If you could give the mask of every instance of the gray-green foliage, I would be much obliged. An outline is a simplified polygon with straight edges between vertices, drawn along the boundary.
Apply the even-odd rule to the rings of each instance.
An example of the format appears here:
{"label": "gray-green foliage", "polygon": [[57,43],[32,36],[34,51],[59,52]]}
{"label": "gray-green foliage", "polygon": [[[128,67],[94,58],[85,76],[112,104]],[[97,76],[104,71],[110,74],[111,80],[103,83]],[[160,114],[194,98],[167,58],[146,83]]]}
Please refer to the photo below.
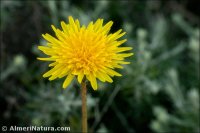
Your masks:
{"label": "gray-green foliage", "polygon": [[[190,88],[185,88],[185,87],[180,81],[177,69],[172,67],[167,70],[165,76],[163,87],[163,91],[166,93],[168,98],[172,101],[174,108],[174,109],[171,114],[170,112],[169,114],[168,110],[163,107],[159,106],[155,106],[153,109],[154,114],[156,118],[156,119],[152,121],[151,126],[152,129],[157,132],[191,132],[198,132],[200,131],[199,124],[199,92],[198,94],[199,89],[194,86],[190,86]],[[199,68],[198,69],[199,57],[199,30],[198,28],[194,28],[192,27],[183,20],[179,14],[174,14],[172,17],[174,23],[178,25],[188,36],[188,38],[185,43],[179,43],[183,45],[185,44],[188,46],[185,48],[189,49],[188,53],[190,56],[193,63],[195,69],[193,74],[197,74],[196,77],[199,78],[199,76],[197,72]]]}

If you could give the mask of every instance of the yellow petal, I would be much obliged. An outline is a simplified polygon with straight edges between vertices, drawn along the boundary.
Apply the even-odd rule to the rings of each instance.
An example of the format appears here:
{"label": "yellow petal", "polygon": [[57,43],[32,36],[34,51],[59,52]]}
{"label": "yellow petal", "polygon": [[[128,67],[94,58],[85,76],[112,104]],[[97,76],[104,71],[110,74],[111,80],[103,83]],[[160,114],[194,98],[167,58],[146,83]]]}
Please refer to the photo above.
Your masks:
{"label": "yellow petal", "polygon": [[115,71],[111,69],[108,68],[104,70],[110,75],[113,76],[122,76],[122,75]]}
{"label": "yellow petal", "polygon": [[124,39],[117,42],[119,43],[115,46],[118,46],[126,42],[127,40],[128,39]]}
{"label": "yellow petal", "polygon": [[54,25],[51,25],[52,28],[55,33],[57,34],[57,30]]}
{"label": "yellow petal", "polygon": [[64,32],[68,34],[68,29],[67,24],[63,21],[61,21],[61,26]]}
{"label": "yellow petal", "polygon": [[118,54],[118,57],[124,57],[122,58],[126,57],[129,57],[133,55],[133,53],[121,53],[123,54]]}
{"label": "yellow petal", "polygon": [[70,84],[74,77],[74,75],[70,74],[69,74],[65,80],[63,84],[63,87],[64,89],[68,87],[69,83]]}
{"label": "yellow petal", "polygon": [[115,48],[119,46],[125,42],[127,41],[127,39],[123,39],[125,40],[115,41],[111,43],[108,43],[108,46],[109,44],[111,48]]}
{"label": "yellow petal", "polygon": [[90,22],[88,26],[87,27],[87,28],[90,32],[91,29],[93,29],[93,22]]}
{"label": "yellow petal", "polygon": [[54,62],[50,64],[49,63],[49,67],[50,67],[54,66],[58,64],[58,62]]}
{"label": "yellow petal", "polygon": [[68,17],[69,21],[70,22],[68,23],[73,25],[74,24],[74,20],[72,16],[70,16]]}
{"label": "yellow petal", "polygon": [[43,46],[38,46],[38,49],[42,51],[44,53],[48,55],[55,55],[57,53],[54,51],[55,50],[49,47]]}
{"label": "yellow petal", "polygon": [[56,69],[52,69],[50,70],[44,74],[43,73],[43,77],[47,77],[51,76],[51,75],[55,70]]}
{"label": "yellow petal", "polygon": [[98,19],[94,24],[94,30],[96,31],[101,27],[103,23],[103,19]]}
{"label": "yellow petal", "polygon": [[49,47],[43,46],[38,46],[38,49],[42,51],[45,50],[53,50]]}
{"label": "yellow petal", "polygon": [[116,63],[112,63],[112,65],[114,68],[118,68],[121,69],[124,67],[120,65],[115,62]]}
{"label": "yellow petal", "polygon": [[48,34],[44,34],[46,35],[42,34],[43,38],[48,41],[52,43],[53,44],[62,45],[62,42],[61,42],[52,36]]}
{"label": "yellow petal", "polygon": [[104,78],[106,82],[107,81],[111,83],[114,81],[110,78],[111,77],[106,74],[107,73],[100,72],[99,71],[99,76],[100,74],[102,78],[103,76],[103,80]]}
{"label": "yellow petal", "polygon": [[63,32],[58,29],[56,29],[54,25],[51,25],[51,26],[57,37],[60,41],[65,42],[66,38],[64,37],[67,35],[63,34]]}
{"label": "yellow petal", "polygon": [[113,21],[109,21],[104,27],[100,29],[97,33],[101,33],[104,32],[102,33],[107,34],[110,30],[111,26],[113,25]]}
{"label": "yellow petal", "polygon": [[52,73],[53,73],[59,69],[59,68],[63,66],[60,64],[56,65],[55,67],[48,71],[44,74],[43,73],[43,77],[50,77],[48,76],[52,75]]}
{"label": "yellow petal", "polygon": [[79,31],[80,29],[80,23],[78,19],[77,18],[75,22],[78,29]]}
{"label": "yellow petal", "polygon": [[112,38],[114,38],[123,30],[121,29],[119,30],[113,34],[109,34],[108,38],[107,38],[109,41],[116,40]]}
{"label": "yellow petal", "polygon": [[60,68],[55,70],[51,75],[52,75],[49,79],[50,81],[55,79],[58,78],[59,74],[64,70],[64,66],[60,67]]}
{"label": "yellow petal", "polygon": [[115,36],[112,40],[116,40],[121,37],[125,35],[127,33],[125,32],[124,32],[120,34]]}
{"label": "yellow petal", "polygon": [[117,52],[121,52],[125,51],[132,50],[132,47],[119,47],[114,51]]}
{"label": "yellow petal", "polygon": [[63,73],[62,71],[58,77],[61,78],[65,76],[70,72],[70,68],[66,67],[63,71]]}
{"label": "yellow petal", "polygon": [[76,33],[78,30],[77,25],[76,25],[72,16],[69,16],[68,19],[69,19],[69,23],[72,27],[72,28]]}
{"label": "yellow petal", "polygon": [[97,90],[97,84],[96,77],[92,74],[90,74],[89,77],[90,77],[90,81],[91,85],[94,90]]}
{"label": "yellow petal", "polygon": [[116,61],[116,63],[123,64],[130,64],[130,62],[120,61]]}
{"label": "yellow petal", "polygon": [[83,73],[79,73],[78,78],[78,82],[81,83],[84,76],[84,74]]}
{"label": "yellow petal", "polygon": [[113,24],[113,21],[109,21],[103,28],[105,30],[106,30],[110,29]]}
{"label": "yellow petal", "polygon": [[97,77],[100,81],[105,82],[107,80],[100,74],[101,73],[97,71],[96,74]]}
{"label": "yellow petal", "polygon": [[55,61],[57,59],[50,58],[52,57],[46,58],[38,58],[40,57],[36,58],[39,60],[46,61]]}

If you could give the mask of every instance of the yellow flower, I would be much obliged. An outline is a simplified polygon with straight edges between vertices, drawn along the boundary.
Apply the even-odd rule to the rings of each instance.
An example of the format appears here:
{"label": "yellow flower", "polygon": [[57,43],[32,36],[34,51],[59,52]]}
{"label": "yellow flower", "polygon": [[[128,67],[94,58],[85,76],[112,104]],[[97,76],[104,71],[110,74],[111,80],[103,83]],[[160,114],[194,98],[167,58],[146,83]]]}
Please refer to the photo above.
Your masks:
{"label": "yellow flower", "polygon": [[79,20],[75,20],[69,15],[69,25],[62,21],[61,24],[62,30],[57,29],[52,24],[52,28],[55,33],[56,38],[48,34],[42,35],[48,42],[46,46],[38,46],[38,49],[42,51],[50,57],[44,58],[36,58],[39,60],[46,61],[50,61],[54,62],[48,66],[53,68],[45,73],[42,77],[50,77],[49,80],[53,80],[57,78],[61,78],[67,76],[63,84],[63,88],[67,87],[76,76],[80,84],[84,77],[89,80],[91,85],[94,90],[97,90],[97,79],[103,82],[108,82],[112,83],[113,81],[111,77],[116,76],[120,76],[122,75],[112,69],[119,68],[123,68],[120,64],[128,64],[131,62],[125,62],[123,58],[133,55],[133,53],[120,53],[132,49],[131,47],[118,47],[126,41],[126,39],[122,40],[117,40],[125,34],[121,29],[116,32],[112,34],[109,33],[111,27],[113,23],[112,21],[108,22],[107,24],[103,26],[103,19],[99,19],[94,23],[90,22],[88,26],[80,26]]}

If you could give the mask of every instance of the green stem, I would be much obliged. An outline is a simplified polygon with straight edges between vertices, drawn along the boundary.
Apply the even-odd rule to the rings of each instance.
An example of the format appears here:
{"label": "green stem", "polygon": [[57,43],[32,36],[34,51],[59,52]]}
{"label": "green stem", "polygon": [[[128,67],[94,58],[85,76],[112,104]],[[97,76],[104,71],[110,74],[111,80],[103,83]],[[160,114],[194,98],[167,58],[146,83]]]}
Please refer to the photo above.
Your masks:
{"label": "green stem", "polygon": [[86,80],[83,80],[81,84],[81,90],[82,104],[82,131],[83,133],[87,133],[87,95],[86,97],[87,93]]}

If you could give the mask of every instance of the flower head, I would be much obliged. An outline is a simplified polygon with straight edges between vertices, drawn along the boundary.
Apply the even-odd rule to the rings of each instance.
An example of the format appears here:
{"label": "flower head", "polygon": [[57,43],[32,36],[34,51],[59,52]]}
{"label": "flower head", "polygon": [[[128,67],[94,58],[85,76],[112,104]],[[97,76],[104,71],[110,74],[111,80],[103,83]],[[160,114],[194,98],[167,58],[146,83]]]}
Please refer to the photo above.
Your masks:
{"label": "flower head", "polygon": [[70,15],[69,20],[69,25],[62,21],[61,24],[62,30],[57,29],[52,24],[52,28],[55,33],[56,37],[52,37],[50,34],[41,35],[48,41],[47,46],[38,46],[38,48],[50,57],[44,58],[38,58],[39,60],[46,61],[53,61],[48,67],[52,67],[49,71],[44,74],[43,77],[50,77],[49,80],[53,80],[57,78],[61,78],[67,76],[63,84],[63,88],[66,88],[75,77],[77,77],[79,83],[81,83],[84,77],[89,80],[93,89],[96,90],[97,88],[97,79],[103,82],[113,82],[111,77],[116,76],[122,76],[113,69],[118,68],[123,68],[120,64],[128,64],[131,62],[125,62],[123,58],[133,55],[133,53],[122,53],[122,52],[133,49],[130,47],[118,47],[126,41],[126,39],[122,40],[117,40],[125,34],[121,29],[116,32],[112,34],[109,33],[111,27],[113,23],[112,20],[103,26],[103,19],[99,19],[94,23],[91,21],[87,27],[83,25],[83,26],[80,25],[79,20],[74,20]]}

